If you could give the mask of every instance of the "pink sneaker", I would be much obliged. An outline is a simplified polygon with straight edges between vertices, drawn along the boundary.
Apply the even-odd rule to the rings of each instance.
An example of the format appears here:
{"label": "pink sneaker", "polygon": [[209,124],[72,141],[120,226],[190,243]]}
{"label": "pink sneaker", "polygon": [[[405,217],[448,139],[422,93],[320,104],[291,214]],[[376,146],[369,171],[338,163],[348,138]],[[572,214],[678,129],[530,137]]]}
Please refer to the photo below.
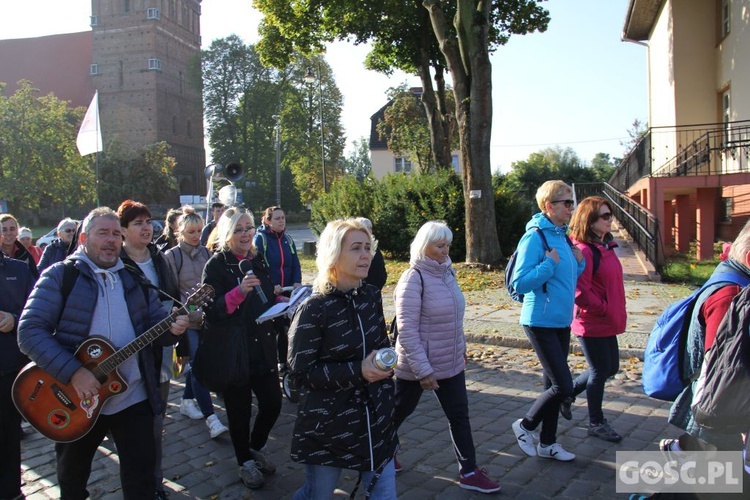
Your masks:
{"label": "pink sneaker", "polygon": [[394,455],[393,462],[394,460],[394,468],[397,473],[402,471],[403,470],[401,465],[397,459],[397,453],[398,453],[397,451]]}
{"label": "pink sneaker", "polygon": [[499,491],[501,487],[499,484],[493,481],[488,477],[486,469],[476,468],[473,473],[467,476],[461,475],[459,479],[459,485],[461,488],[478,491],[484,493],[491,493]]}

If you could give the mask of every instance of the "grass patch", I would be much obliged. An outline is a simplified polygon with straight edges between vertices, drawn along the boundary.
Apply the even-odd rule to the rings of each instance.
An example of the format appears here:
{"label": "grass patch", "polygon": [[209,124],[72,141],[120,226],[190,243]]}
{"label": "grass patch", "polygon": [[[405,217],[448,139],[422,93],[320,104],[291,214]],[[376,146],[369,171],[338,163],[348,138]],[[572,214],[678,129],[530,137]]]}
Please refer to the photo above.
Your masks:
{"label": "grass patch", "polygon": [[[711,275],[716,267],[721,261],[717,258],[709,260],[698,261],[695,257],[697,253],[695,243],[692,243],[688,254],[675,254],[669,257],[668,261],[663,267],[661,275],[664,282],[701,286]],[[714,244],[714,256],[720,255],[722,251],[722,242]]]}
{"label": "grass patch", "polygon": [[[491,288],[499,288],[504,286],[504,274],[502,270],[488,270],[484,267],[474,266],[463,263],[453,263],[457,274],[457,279],[462,291],[467,292],[485,290]],[[404,270],[409,267],[409,262],[394,259],[386,258],[385,263],[388,276],[386,286],[394,286],[398,281]],[[299,254],[302,271],[306,274],[316,274],[317,270],[314,256]]]}

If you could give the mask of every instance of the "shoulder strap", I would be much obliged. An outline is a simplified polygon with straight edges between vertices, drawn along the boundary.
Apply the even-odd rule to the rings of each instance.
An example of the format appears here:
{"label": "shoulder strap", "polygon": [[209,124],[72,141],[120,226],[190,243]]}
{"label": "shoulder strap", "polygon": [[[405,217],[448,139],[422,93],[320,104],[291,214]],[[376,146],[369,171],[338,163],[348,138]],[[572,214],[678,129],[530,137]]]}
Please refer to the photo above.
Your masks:
{"label": "shoulder strap", "polygon": [[65,309],[67,299],[71,292],[79,275],[79,271],[75,266],[75,261],[67,259],[63,261],[63,273],[61,291],[63,300],[61,311]]}
{"label": "shoulder strap", "polygon": [[423,277],[421,272],[418,268],[414,268],[414,269],[418,274],[420,278],[421,288],[421,289],[420,295],[423,300],[424,294],[424,284]]}
{"label": "shoulder strap", "polygon": [[601,252],[599,249],[594,243],[584,242],[592,251],[593,263],[593,273],[596,273],[600,265],[601,259]]}
{"label": "shoulder strap", "polygon": [[542,240],[545,252],[546,251],[550,251],[551,249],[546,238],[542,229],[538,227],[534,227],[535,230]]}
{"label": "shoulder strap", "polygon": [[288,244],[290,248],[291,253],[294,254],[296,253],[296,248],[293,240],[285,231],[284,236],[287,240]]}
{"label": "shoulder strap", "polygon": [[265,262],[268,267],[267,254],[266,256],[267,250],[267,239],[265,233],[262,231],[258,231],[256,234],[259,236],[262,241],[262,251],[263,259]]}
{"label": "shoulder strap", "polygon": [[[175,261],[175,265],[177,272],[177,276],[179,277],[183,263],[183,257],[181,248],[178,246],[174,247],[175,249],[173,252]],[[204,248],[206,247],[201,247]]]}

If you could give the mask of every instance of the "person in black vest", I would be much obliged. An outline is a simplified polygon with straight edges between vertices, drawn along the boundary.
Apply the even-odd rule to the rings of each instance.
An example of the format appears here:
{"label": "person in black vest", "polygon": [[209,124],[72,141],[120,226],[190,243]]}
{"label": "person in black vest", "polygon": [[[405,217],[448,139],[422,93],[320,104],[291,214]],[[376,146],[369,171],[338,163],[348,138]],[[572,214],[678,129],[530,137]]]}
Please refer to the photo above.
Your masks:
{"label": "person in black vest", "polygon": [[17,339],[17,327],[19,317],[34,284],[34,280],[27,265],[20,261],[6,257],[0,252],[0,499],[18,498],[21,494],[21,418],[11,399],[12,386],[17,373],[29,361],[19,350]]}

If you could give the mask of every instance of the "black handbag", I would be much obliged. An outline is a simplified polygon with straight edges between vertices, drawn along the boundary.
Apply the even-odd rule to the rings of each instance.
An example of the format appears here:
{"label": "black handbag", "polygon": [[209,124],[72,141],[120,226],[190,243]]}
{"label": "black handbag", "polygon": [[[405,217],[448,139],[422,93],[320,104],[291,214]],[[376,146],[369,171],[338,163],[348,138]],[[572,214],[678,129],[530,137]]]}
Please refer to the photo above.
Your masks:
{"label": "black handbag", "polygon": [[248,336],[242,324],[236,323],[222,327],[207,328],[201,332],[199,345],[194,358],[191,362],[191,368],[198,381],[208,390],[221,392],[230,386],[246,383],[250,376],[250,364],[248,348]]}

